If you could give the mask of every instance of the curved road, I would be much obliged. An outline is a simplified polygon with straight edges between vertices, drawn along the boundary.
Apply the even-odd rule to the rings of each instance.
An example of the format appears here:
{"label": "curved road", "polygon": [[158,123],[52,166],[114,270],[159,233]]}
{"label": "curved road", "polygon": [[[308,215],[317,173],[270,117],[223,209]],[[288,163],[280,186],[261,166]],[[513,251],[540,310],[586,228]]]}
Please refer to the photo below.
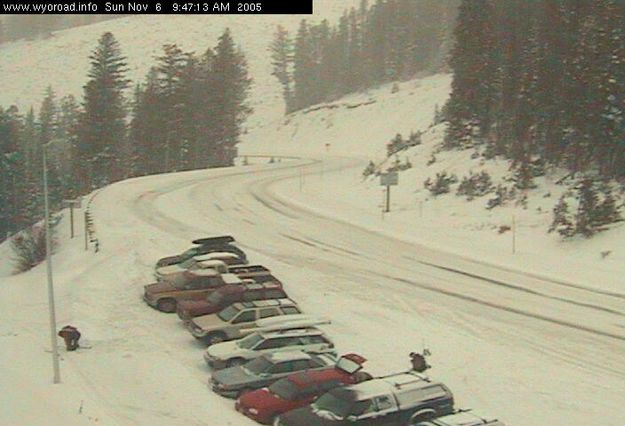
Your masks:
{"label": "curved road", "polygon": [[[191,239],[206,234],[206,230],[233,234],[245,249],[257,254],[286,284],[287,288],[304,307],[315,313],[332,316],[345,343],[364,346],[374,365],[389,370],[396,363],[407,363],[406,351],[420,347],[423,340],[435,351],[435,362],[442,367],[432,373],[449,384],[463,402],[489,407],[503,419],[522,419],[527,424],[557,424],[562,412],[575,412],[588,418],[607,413],[616,426],[620,420],[623,397],[595,391],[599,387],[623,389],[625,349],[625,295],[588,288],[583,285],[550,280],[533,274],[510,270],[398,240],[340,219],[325,216],[291,201],[287,196],[276,191],[275,186],[286,179],[301,179],[302,166],[307,173],[326,173],[362,165],[358,160],[326,159],[323,164],[313,160],[296,160],[263,167],[224,169],[211,174],[177,181],[136,195],[131,209],[141,221],[173,236]],[[570,407],[570,399],[579,400]]]}

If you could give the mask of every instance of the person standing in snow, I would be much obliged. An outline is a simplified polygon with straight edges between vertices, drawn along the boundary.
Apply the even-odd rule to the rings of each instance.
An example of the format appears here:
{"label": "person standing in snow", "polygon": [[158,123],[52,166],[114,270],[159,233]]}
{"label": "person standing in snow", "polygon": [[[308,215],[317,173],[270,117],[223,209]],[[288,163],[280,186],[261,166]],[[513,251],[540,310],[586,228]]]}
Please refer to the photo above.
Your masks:
{"label": "person standing in snow", "polygon": [[420,373],[425,371],[426,370],[431,367],[427,364],[427,363],[424,355],[418,353],[412,352],[411,352],[409,356],[411,361],[412,369],[413,370]]}
{"label": "person standing in snow", "polygon": [[76,327],[69,325],[65,325],[58,333],[58,335],[63,338],[66,346],[67,351],[72,351],[76,350],[79,346],[78,342],[81,336],[81,334]]}

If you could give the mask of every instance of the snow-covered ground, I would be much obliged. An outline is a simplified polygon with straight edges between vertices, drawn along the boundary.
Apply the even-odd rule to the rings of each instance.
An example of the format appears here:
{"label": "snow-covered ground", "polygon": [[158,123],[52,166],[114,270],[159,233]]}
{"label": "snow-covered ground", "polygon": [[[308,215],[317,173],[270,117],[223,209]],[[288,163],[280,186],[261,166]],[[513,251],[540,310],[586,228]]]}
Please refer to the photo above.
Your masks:
{"label": "snow-covered ground", "polygon": [[[88,52],[101,32],[109,29],[118,37],[136,75],[141,78],[163,42],[178,41],[184,48],[199,49],[212,44],[228,24],[248,55],[256,83],[252,100],[255,110],[241,149],[243,154],[296,155],[305,158],[268,165],[266,159],[251,158],[252,166],[192,172],[133,179],[107,187],[95,195],[92,206],[101,252],[85,251],[81,235],[70,241],[67,213],[60,225],[61,248],[53,258],[58,326],[70,323],[78,327],[92,348],[62,355],[62,385],[52,385],[45,266],[11,277],[6,267],[10,252],[6,244],[0,246],[2,265],[0,272],[0,424],[45,425],[245,425],[253,423],[234,411],[232,402],[215,395],[206,387],[209,372],[202,358],[202,348],[172,315],[161,314],[147,307],[140,298],[157,258],[184,250],[193,237],[233,233],[252,261],[268,265],[306,312],[333,318],[327,328],[341,352],[360,352],[368,358],[367,370],[377,375],[407,369],[409,352],[427,346],[433,351],[431,375],[450,386],[460,407],[470,407],[513,425],[561,425],[593,423],[622,426],[625,402],[624,343],[625,282],[622,269],[625,246],[623,226],[592,239],[562,243],[545,232],[550,206],[558,190],[545,181],[529,197],[528,210],[512,206],[485,211],[483,198],[468,203],[454,194],[428,200],[422,180],[443,169],[461,175],[486,167],[496,179],[504,174],[506,165],[490,163],[482,166],[466,152],[440,153],[432,166],[425,165],[441,136],[437,127],[424,134],[424,144],[408,153],[414,169],[400,173],[400,185],[392,190],[392,213],[381,216],[382,193],[377,181],[362,181],[361,173],[368,159],[381,159],[387,141],[396,134],[426,129],[432,121],[434,105],[443,105],[449,90],[450,76],[435,76],[403,83],[395,94],[386,86],[283,119],[279,90],[269,73],[266,50],[275,21],[294,27],[301,17],[265,17],[249,22],[246,17],[136,17],[59,33],[48,41],[16,43],[0,48],[0,68],[16,78],[0,95],[0,104],[38,102],[46,83],[43,73],[54,76],[56,92],[80,94]],[[511,254],[510,233],[498,234],[493,227],[509,223],[514,213],[518,226],[516,255]],[[315,1],[315,10],[335,17],[344,3]],[[47,57],[53,46],[62,47],[64,61]],[[72,65],[65,77],[58,77],[64,63]],[[604,260],[599,252],[612,251]],[[25,60],[33,66],[14,65]]]}

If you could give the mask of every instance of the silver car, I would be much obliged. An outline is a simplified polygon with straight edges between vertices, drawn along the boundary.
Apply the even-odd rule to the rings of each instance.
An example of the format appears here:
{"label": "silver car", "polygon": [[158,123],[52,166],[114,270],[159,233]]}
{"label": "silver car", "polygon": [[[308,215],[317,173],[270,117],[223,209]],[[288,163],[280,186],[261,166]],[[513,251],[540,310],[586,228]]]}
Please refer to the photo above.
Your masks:
{"label": "silver car", "polygon": [[332,340],[322,331],[314,326],[294,328],[288,328],[288,323],[283,330],[265,331],[259,331],[237,341],[219,343],[208,347],[204,354],[204,358],[208,365],[215,370],[242,364],[265,354],[297,350],[315,353],[330,353],[337,356]]}
{"label": "silver car", "polygon": [[278,352],[261,356],[243,365],[224,369],[213,373],[208,385],[217,393],[223,396],[234,398],[245,392],[265,387],[280,379],[296,372],[307,370],[318,370],[333,367],[337,362],[336,356],[329,354],[311,354],[301,351],[294,351],[290,352]]}

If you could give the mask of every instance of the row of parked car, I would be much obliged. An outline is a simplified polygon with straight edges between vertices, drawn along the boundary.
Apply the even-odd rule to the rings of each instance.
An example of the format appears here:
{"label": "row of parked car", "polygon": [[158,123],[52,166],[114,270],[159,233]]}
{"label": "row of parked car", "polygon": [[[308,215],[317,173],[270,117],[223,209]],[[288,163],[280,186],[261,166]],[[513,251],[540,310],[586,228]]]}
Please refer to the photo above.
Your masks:
{"label": "row of parked car", "polygon": [[339,357],[333,341],[319,326],[330,323],[329,319],[317,318],[303,313],[297,303],[289,298],[281,281],[274,277],[269,269],[261,265],[250,265],[244,252],[237,246],[232,236],[194,239],[194,246],[181,254],[160,259],[155,268],[156,283],[145,286],[144,299],[149,305],[164,312],[176,312],[190,333],[208,346],[203,357],[212,371],[208,384],[214,392],[226,397],[236,398],[235,409],[259,423],[278,426],[361,425],[475,426],[480,425],[503,426],[499,420],[488,420],[466,410],[455,410],[453,394],[446,386],[415,370],[374,378],[363,370],[366,359],[359,354],[349,353]]}

